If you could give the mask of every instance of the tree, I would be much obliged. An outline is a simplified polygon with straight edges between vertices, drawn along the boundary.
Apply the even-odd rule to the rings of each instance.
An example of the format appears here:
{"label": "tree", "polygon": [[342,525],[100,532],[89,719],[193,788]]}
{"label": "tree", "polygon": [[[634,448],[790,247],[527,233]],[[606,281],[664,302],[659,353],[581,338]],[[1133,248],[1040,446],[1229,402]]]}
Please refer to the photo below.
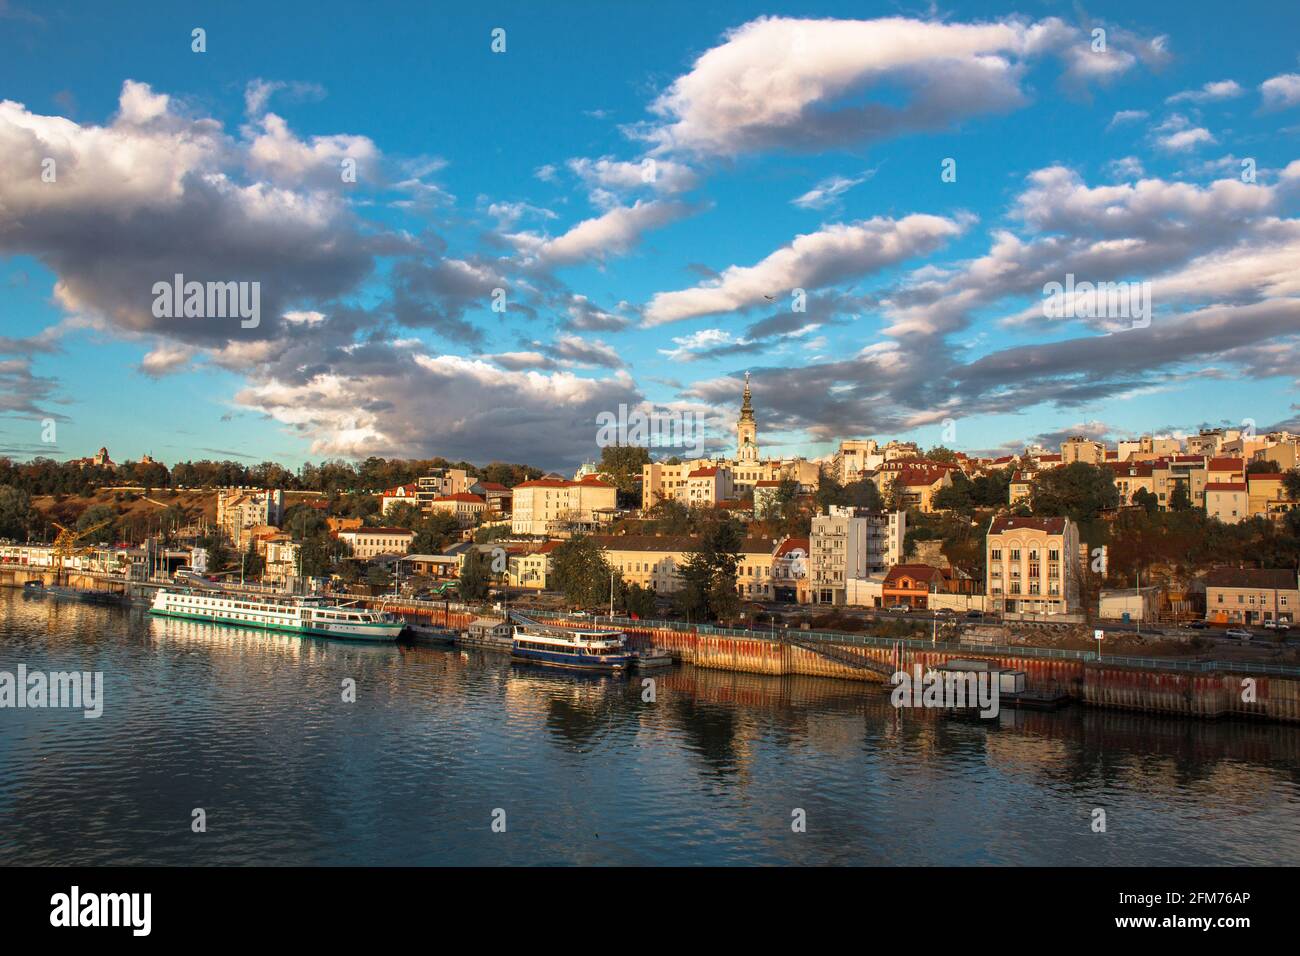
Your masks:
{"label": "tree", "polygon": [[1148,514],[1155,514],[1159,509],[1159,501],[1157,496],[1150,491],[1144,488],[1139,488],[1132,496],[1132,504],[1140,507]]}
{"label": "tree", "polygon": [[1281,469],[1277,462],[1271,460],[1257,459],[1248,463],[1245,470],[1247,475],[1256,474],[1276,474],[1281,472]]}
{"label": "tree", "polygon": [[704,531],[679,573],[683,586],[676,596],[677,611],[693,618],[713,620],[726,620],[734,618],[739,609],[740,600],[736,588],[736,578],[744,532],[742,526],[731,517],[715,523]]}
{"label": "tree", "polygon": [[957,460],[956,452],[944,446],[940,445],[932,448],[924,454],[924,458],[930,461],[955,464]]}
{"label": "tree", "polygon": [[1187,511],[1192,508],[1192,504],[1189,492],[1185,483],[1179,482],[1175,486],[1169,497],[1169,508],[1173,511]]}
{"label": "tree", "polygon": [[550,579],[554,587],[561,592],[570,606],[587,608],[601,605],[609,601],[611,569],[603,550],[589,535],[575,535],[551,552],[551,572]]}
{"label": "tree", "polygon": [[905,490],[897,475],[888,477],[883,495],[887,509],[891,511],[899,511],[906,510],[904,494]]}
{"label": "tree", "polygon": [[37,516],[31,504],[30,495],[24,490],[4,484],[0,489],[0,538],[10,538],[17,541],[24,541],[35,523]]}
{"label": "tree", "polygon": [[263,558],[258,552],[255,541],[250,540],[248,548],[243,557],[242,572],[248,578],[260,578],[263,573],[265,563]]}
{"label": "tree", "polygon": [[599,470],[610,477],[621,494],[628,495],[634,494],[640,486],[643,466],[650,463],[650,456],[647,448],[634,445],[614,445],[602,447]]}
{"label": "tree", "polygon": [[456,516],[444,511],[437,511],[422,517],[412,528],[417,533],[410,546],[411,553],[422,554],[439,554],[452,540],[460,537],[460,525]]}
{"label": "tree", "polygon": [[632,583],[623,589],[622,600],[623,607],[629,616],[642,619],[655,616],[656,611],[656,595],[653,589],[644,587],[636,583]]}
{"label": "tree", "polygon": [[77,520],[76,527],[77,531],[85,531],[102,522],[109,523],[89,536],[96,542],[103,541],[111,541],[115,539],[118,531],[118,516],[115,509],[105,504],[96,504],[86,509]]}
{"label": "tree", "polygon": [[1076,462],[1066,466],[1048,470],[1040,474],[1032,489],[1031,495],[1032,509],[1036,516],[1067,516],[1080,525],[1096,521],[1102,511],[1113,509],[1119,504],[1119,494],[1114,483],[1114,474],[1112,469]]}
{"label": "tree", "polygon": [[491,583],[490,558],[486,553],[471,549],[465,554],[459,579],[458,588],[461,598],[466,601],[480,601],[486,599],[490,592]]}
{"label": "tree", "polygon": [[1291,469],[1284,474],[1283,485],[1287,495],[1292,501],[1300,500],[1300,470],[1295,469]]}

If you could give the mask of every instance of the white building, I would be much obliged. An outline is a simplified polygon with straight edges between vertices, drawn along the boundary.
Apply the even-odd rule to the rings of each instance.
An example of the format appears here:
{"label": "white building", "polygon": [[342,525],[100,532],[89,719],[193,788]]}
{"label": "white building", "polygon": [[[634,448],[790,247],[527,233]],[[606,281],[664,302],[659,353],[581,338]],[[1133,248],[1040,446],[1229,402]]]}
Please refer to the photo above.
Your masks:
{"label": "white building", "polygon": [[831,506],[826,514],[813,517],[810,544],[809,592],[813,604],[846,604],[849,581],[863,579],[883,573],[901,561],[905,552],[906,512],[876,512],[852,507]]}

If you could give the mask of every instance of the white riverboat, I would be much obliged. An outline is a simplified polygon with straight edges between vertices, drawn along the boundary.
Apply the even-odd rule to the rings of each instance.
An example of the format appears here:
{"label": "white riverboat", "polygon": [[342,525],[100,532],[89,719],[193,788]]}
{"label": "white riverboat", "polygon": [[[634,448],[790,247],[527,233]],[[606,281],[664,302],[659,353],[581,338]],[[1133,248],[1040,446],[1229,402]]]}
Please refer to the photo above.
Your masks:
{"label": "white riverboat", "polygon": [[405,626],[403,621],[388,613],[332,603],[323,597],[281,596],[208,591],[177,591],[160,588],[150,608],[150,613],[162,616],[295,633],[303,635],[369,642],[396,641]]}
{"label": "white riverboat", "polygon": [[526,623],[515,627],[512,654],[516,660],[537,664],[579,670],[621,673],[626,671],[632,661],[623,632],[615,630],[585,629],[573,629],[542,625],[522,618]]}

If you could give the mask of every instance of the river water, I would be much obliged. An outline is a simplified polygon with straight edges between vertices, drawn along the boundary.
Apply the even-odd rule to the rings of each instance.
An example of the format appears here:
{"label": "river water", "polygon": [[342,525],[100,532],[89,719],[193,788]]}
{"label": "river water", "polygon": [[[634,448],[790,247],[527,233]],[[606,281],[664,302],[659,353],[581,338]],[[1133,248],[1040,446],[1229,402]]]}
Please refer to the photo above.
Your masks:
{"label": "river water", "polygon": [[[882,687],[811,677],[776,678],[679,667],[657,673],[651,702],[638,674],[613,679],[520,666],[494,652],[356,645],[150,617],[144,612],[33,598],[0,590],[0,672],[102,671],[104,712],[94,720],[73,709],[0,708],[0,864],[633,864],[934,864],[1159,865],[1163,864],[1300,864],[1300,727],[1237,721],[1207,722],[1073,708],[1054,713],[1004,712],[998,721],[959,721],[929,711],[895,710]],[[347,681],[355,681],[355,702],[343,700]]]}

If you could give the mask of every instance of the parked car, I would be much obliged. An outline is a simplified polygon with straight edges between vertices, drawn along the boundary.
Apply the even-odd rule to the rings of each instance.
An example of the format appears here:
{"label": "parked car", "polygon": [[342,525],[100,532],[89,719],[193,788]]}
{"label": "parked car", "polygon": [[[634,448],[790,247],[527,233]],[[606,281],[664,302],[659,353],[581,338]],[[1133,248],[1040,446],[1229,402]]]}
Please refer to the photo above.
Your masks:
{"label": "parked car", "polygon": [[910,612],[911,609],[909,605],[905,604],[896,604],[888,608],[888,612],[906,613]]}
{"label": "parked car", "polygon": [[984,612],[976,610],[971,610],[966,613],[965,617],[968,619],[982,619],[984,615]]}
{"label": "parked car", "polygon": [[954,613],[953,609],[945,607],[944,608],[940,608],[934,611],[935,614],[939,616],[952,616]]}
{"label": "parked car", "polygon": [[1252,636],[1251,632],[1247,630],[1239,628],[1233,628],[1228,630],[1224,633],[1227,637],[1247,641],[1251,640]]}
{"label": "parked car", "polygon": [[1201,630],[1208,628],[1208,624],[1202,620],[1195,620],[1185,623],[1186,628]]}

